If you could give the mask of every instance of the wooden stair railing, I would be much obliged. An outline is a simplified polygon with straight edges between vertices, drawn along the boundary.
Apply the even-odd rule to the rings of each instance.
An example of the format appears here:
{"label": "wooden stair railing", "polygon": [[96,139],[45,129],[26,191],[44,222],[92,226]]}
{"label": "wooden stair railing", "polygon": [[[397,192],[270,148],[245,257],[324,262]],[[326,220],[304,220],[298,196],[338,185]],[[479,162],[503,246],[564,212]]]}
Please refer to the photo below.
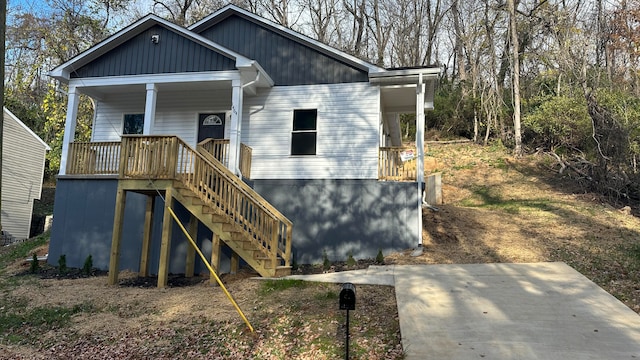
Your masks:
{"label": "wooden stair railing", "polygon": [[227,233],[225,241],[232,242],[231,247],[263,276],[276,276],[290,269],[291,253],[292,224],[289,220],[251,188],[231,172],[207,151],[198,152],[177,137],[155,136],[123,137],[120,172],[122,178],[139,178],[174,179],[179,182],[176,187],[183,202],[191,198],[190,211],[213,230],[221,231]]}
{"label": "wooden stair railing", "polygon": [[[227,167],[229,166],[229,139],[218,139],[208,138],[197,144],[197,149],[202,153],[203,149],[217,160]],[[240,172],[244,178],[251,179],[252,148],[241,142],[239,157],[238,159],[239,163],[238,165]]]}
{"label": "wooden stair railing", "polygon": [[197,147],[202,147],[208,152],[212,154],[215,158],[226,166],[228,166],[229,159],[229,155],[228,153],[229,149],[230,141],[229,139],[219,139],[207,138],[197,144]]}

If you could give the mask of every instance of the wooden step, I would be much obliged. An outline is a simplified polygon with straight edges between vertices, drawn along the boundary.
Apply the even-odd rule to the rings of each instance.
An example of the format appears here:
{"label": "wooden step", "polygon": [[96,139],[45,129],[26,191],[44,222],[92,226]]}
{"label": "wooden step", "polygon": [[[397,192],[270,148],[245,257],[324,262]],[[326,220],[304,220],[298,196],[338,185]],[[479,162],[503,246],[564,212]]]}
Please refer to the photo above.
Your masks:
{"label": "wooden step", "polygon": [[246,238],[246,237],[243,233],[237,232],[230,232],[230,236],[231,240],[238,242],[245,242]]}
{"label": "wooden step", "polygon": [[217,211],[213,208],[209,206],[203,206],[202,212],[205,214],[217,214]]}
{"label": "wooden step", "polygon": [[212,214],[211,217],[213,223],[219,223],[223,224],[228,222],[231,220],[227,217],[222,215],[216,214]]}
{"label": "wooden step", "polygon": [[255,250],[256,248],[256,246],[252,241],[248,240],[244,240],[246,241],[241,241],[242,245],[242,249],[247,250]]}
{"label": "wooden step", "polygon": [[222,226],[223,231],[230,232],[241,232],[239,231],[238,230],[238,226],[235,225],[228,222],[224,222]]}
{"label": "wooden step", "polygon": [[197,197],[192,197],[191,200],[192,204],[198,206],[206,205],[204,204],[206,203],[199,198]]}
{"label": "wooden step", "polygon": [[177,189],[180,195],[186,198],[193,198],[197,196],[195,193],[188,189],[184,188],[179,188]]}

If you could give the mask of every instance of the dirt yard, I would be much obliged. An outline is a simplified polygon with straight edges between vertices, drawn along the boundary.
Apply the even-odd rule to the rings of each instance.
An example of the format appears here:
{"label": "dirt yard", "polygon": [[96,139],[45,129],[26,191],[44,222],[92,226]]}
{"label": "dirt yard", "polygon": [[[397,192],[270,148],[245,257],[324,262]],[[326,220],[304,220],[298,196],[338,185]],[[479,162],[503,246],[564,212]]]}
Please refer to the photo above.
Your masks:
{"label": "dirt yard", "polygon": [[[253,280],[251,272],[223,276],[223,280],[255,329],[252,334],[218,286],[210,286],[207,279],[197,278],[163,290],[146,286],[132,274],[121,274],[121,286],[107,286],[105,275],[67,279],[45,279],[32,275],[14,275],[28,271],[29,265],[21,260],[7,266],[0,278],[0,331],[0,359],[169,358],[246,359],[343,359],[344,313],[337,309],[338,285],[291,282],[282,287],[262,280]],[[517,160],[512,158],[501,148],[458,144],[454,145],[430,145],[426,164],[429,172],[442,172],[444,204],[438,206],[438,211],[424,211],[424,254],[417,257],[410,256],[411,250],[385,256],[386,264],[413,264],[564,261],[600,285],[635,311],[640,313],[640,220],[621,205],[613,206],[573,186],[571,179],[559,177],[548,160],[539,155]],[[358,305],[351,318],[352,354],[356,359],[402,359],[402,352],[393,288],[387,287],[363,286],[358,288]],[[320,264],[304,271],[323,271]],[[361,260],[360,267],[372,262]],[[38,253],[47,253],[44,245]]]}

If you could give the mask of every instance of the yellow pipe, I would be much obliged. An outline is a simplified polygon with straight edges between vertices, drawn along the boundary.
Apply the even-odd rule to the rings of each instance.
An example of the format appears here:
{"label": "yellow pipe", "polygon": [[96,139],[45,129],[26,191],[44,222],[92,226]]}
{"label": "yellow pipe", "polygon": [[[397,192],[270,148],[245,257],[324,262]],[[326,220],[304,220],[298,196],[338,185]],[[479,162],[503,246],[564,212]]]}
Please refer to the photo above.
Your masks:
{"label": "yellow pipe", "polygon": [[254,332],[254,329],[233,298],[221,281],[209,263],[200,250],[195,242],[191,237],[176,215],[170,207],[167,208],[174,219],[186,236],[189,241],[201,258],[202,260],[209,270],[212,276],[214,276],[217,282],[223,290],[226,295],[231,302],[234,306],[236,310],[247,325],[251,332]]}

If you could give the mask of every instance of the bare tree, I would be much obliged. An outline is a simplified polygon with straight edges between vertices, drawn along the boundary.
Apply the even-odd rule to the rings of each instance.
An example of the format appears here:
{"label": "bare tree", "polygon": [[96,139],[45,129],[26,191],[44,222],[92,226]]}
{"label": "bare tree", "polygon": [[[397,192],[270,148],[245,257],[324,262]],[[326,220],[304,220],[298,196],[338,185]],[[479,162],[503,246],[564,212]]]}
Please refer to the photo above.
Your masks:
{"label": "bare tree", "polygon": [[375,42],[376,53],[375,62],[378,66],[384,66],[385,60],[385,52],[390,36],[390,31],[394,23],[389,18],[389,12],[385,5],[384,0],[373,0],[370,4],[370,13],[367,14],[367,24],[370,31]]}
{"label": "bare tree", "polygon": [[188,14],[192,8],[199,4],[199,0],[154,0],[152,5],[155,13],[162,14],[170,21],[181,26],[186,26],[191,19],[188,18]]}
{"label": "bare tree", "polygon": [[348,52],[354,55],[363,57],[365,45],[364,42],[364,35],[366,28],[365,19],[366,21],[366,5],[365,0],[343,0],[343,5],[345,9],[351,16],[351,31],[350,42],[347,49]]}
{"label": "bare tree", "polygon": [[520,77],[519,54],[519,48],[517,27],[515,5],[514,0],[507,0],[507,5],[509,13],[510,23],[512,58],[512,69],[513,104],[513,116],[514,128],[515,146],[514,153],[516,157],[520,157],[522,153],[521,118],[520,109]]}
{"label": "bare tree", "polygon": [[311,29],[315,38],[319,41],[327,44],[331,42],[331,27],[334,20],[338,4],[338,0],[306,0],[305,6],[309,13]]}

